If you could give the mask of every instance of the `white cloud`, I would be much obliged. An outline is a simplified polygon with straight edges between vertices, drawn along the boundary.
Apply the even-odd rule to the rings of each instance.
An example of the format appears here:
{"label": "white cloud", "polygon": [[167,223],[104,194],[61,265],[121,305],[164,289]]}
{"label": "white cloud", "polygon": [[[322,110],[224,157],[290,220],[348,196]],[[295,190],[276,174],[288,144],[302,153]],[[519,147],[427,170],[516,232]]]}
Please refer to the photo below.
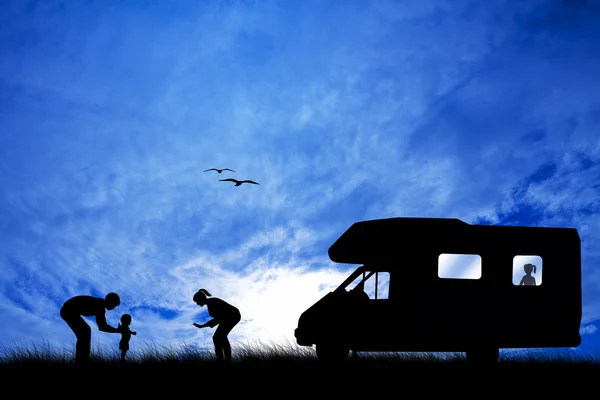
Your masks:
{"label": "white cloud", "polygon": [[589,324],[591,325],[582,326],[582,327],[580,330],[580,334],[582,335],[586,335],[594,333],[597,331],[597,327],[595,325]]}
{"label": "white cloud", "polygon": [[[211,294],[235,305],[241,310],[243,329],[233,329],[231,338],[252,342],[257,340],[288,341],[295,342],[293,333],[301,313],[319,299],[339,285],[348,276],[348,270],[339,268],[332,263],[324,268],[315,269],[314,265],[323,264],[323,258],[319,259],[302,261],[293,257],[281,262],[266,252],[248,263],[247,251],[252,250],[251,246],[242,246],[235,261],[225,255],[213,255],[213,261],[208,261],[209,256],[203,256],[170,270],[177,280],[177,285],[183,289],[189,299],[189,304],[186,308],[186,318],[190,318],[197,308],[191,301],[193,295],[199,288],[207,288]],[[298,237],[294,238],[293,232],[286,232],[288,246],[294,251],[301,246],[304,240]],[[232,269],[229,264],[241,262],[238,270]],[[255,238],[250,238],[249,243],[255,242]],[[278,230],[274,235],[280,235],[282,231]]]}

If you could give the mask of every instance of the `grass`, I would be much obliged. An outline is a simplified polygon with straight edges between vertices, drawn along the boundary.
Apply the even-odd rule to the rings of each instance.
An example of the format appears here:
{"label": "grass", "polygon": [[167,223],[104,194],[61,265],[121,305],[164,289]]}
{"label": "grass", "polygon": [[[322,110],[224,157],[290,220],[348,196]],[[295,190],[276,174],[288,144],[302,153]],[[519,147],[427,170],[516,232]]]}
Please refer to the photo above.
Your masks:
{"label": "grass", "polygon": [[225,398],[235,398],[239,396],[279,398],[370,398],[381,395],[407,398],[449,396],[481,398],[522,398],[534,396],[574,396],[586,394],[595,388],[594,382],[600,375],[600,355],[581,356],[570,350],[541,350],[524,354],[520,352],[502,352],[498,364],[485,368],[468,365],[462,354],[409,353],[361,354],[338,365],[324,365],[316,359],[314,349],[295,345],[257,344],[233,345],[234,359],[232,365],[221,365],[215,362],[212,349],[204,350],[185,345],[175,348],[150,343],[129,355],[126,364],[120,365],[117,352],[108,354],[97,348],[92,351],[92,363],[85,369],[72,364],[73,348],[52,349],[49,345],[15,346],[3,349],[0,355],[0,375],[6,391],[11,387],[17,388],[20,396],[35,396],[77,398],[87,397],[134,398],[141,396],[212,396],[221,394]]}

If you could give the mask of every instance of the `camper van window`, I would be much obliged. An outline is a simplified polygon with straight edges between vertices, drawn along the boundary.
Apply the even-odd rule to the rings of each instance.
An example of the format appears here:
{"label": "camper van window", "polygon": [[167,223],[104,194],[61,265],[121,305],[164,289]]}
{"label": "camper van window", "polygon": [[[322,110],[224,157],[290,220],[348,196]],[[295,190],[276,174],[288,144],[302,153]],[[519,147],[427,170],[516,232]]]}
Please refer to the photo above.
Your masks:
{"label": "camper van window", "polygon": [[376,300],[388,299],[389,292],[390,272],[381,272],[365,271],[365,273],[358,276],[346,287],[346,292],[351,292],[354,290],[361,290],[367,295],[369,299]]}
{"label": "camper van window", "polygon": [[481,256],[476,254],[457,254],[441,253],[438,258],[438,275],[440,278],[453,279],[480,279],[482,275],[482,263]]}
{"label": "camper van window", "polygon": [[542,283],[542,257],[535,255],[518,255],[513,258],[513,284],[517,286],[540,286]]}
{"label": "camper van window", "polygon": [[364,291],[368,295],[370,299],[377,300],[381,300],[388,299],[389,290],[390,274],[389,272],[376,272],[372,277],[365,281]]}

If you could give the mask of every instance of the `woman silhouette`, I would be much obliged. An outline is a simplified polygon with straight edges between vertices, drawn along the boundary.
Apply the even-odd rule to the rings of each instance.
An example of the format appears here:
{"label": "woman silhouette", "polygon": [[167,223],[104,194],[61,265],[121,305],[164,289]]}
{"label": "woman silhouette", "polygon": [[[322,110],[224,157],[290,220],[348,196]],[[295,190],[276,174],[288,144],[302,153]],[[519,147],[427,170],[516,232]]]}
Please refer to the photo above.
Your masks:
{"label": "woman silhouette", "polygon": [[522,278],[519,284],[520,286],[522,285],[526,285],[535,286],[536,284],[535,277],[531,276],[532,270],[534,274],[536,271],[536,266],[532,264],[529,263],[524,265],[524,270],[526,274]]}
{"label": "woman silhouette", "polygon": [[226,361],[231,361],[231,347],[227,337],[229,333],[233,328],[241,319],[240,311],[232,305],[216,297],[206,298],[212,296],[206,289],[201,289],[194,295],[193,300],[197,305],[202,306],[207,305],[209,315],[214,318],[203,324],[192,324],[198,328],[218,326],[213,336],[216,356],[219,361],[223,360],[223,355]]}

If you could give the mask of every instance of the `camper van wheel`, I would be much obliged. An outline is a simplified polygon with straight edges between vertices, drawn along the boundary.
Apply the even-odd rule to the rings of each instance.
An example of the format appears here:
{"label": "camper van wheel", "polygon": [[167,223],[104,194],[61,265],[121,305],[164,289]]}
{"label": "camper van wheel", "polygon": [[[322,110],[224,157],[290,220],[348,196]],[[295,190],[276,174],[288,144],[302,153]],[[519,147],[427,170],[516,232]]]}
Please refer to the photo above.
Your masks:
{"label": "camper van wheel", "polygon": [[316,346],[316,353],[319,360],[326,362],[332,362],[343,361],[347,359],[350,349],[346,346],[334,343],[326,342],[324,343],[318,343]]}
{"label": "camper van wheel", "polygon": [[468,362],[475,364],[484,365],[489,364],[493,364],[497,362],[499,355],[499,348],[490,347],[488,348],[483,348],[468,350],[466,352],[466,357]]}

